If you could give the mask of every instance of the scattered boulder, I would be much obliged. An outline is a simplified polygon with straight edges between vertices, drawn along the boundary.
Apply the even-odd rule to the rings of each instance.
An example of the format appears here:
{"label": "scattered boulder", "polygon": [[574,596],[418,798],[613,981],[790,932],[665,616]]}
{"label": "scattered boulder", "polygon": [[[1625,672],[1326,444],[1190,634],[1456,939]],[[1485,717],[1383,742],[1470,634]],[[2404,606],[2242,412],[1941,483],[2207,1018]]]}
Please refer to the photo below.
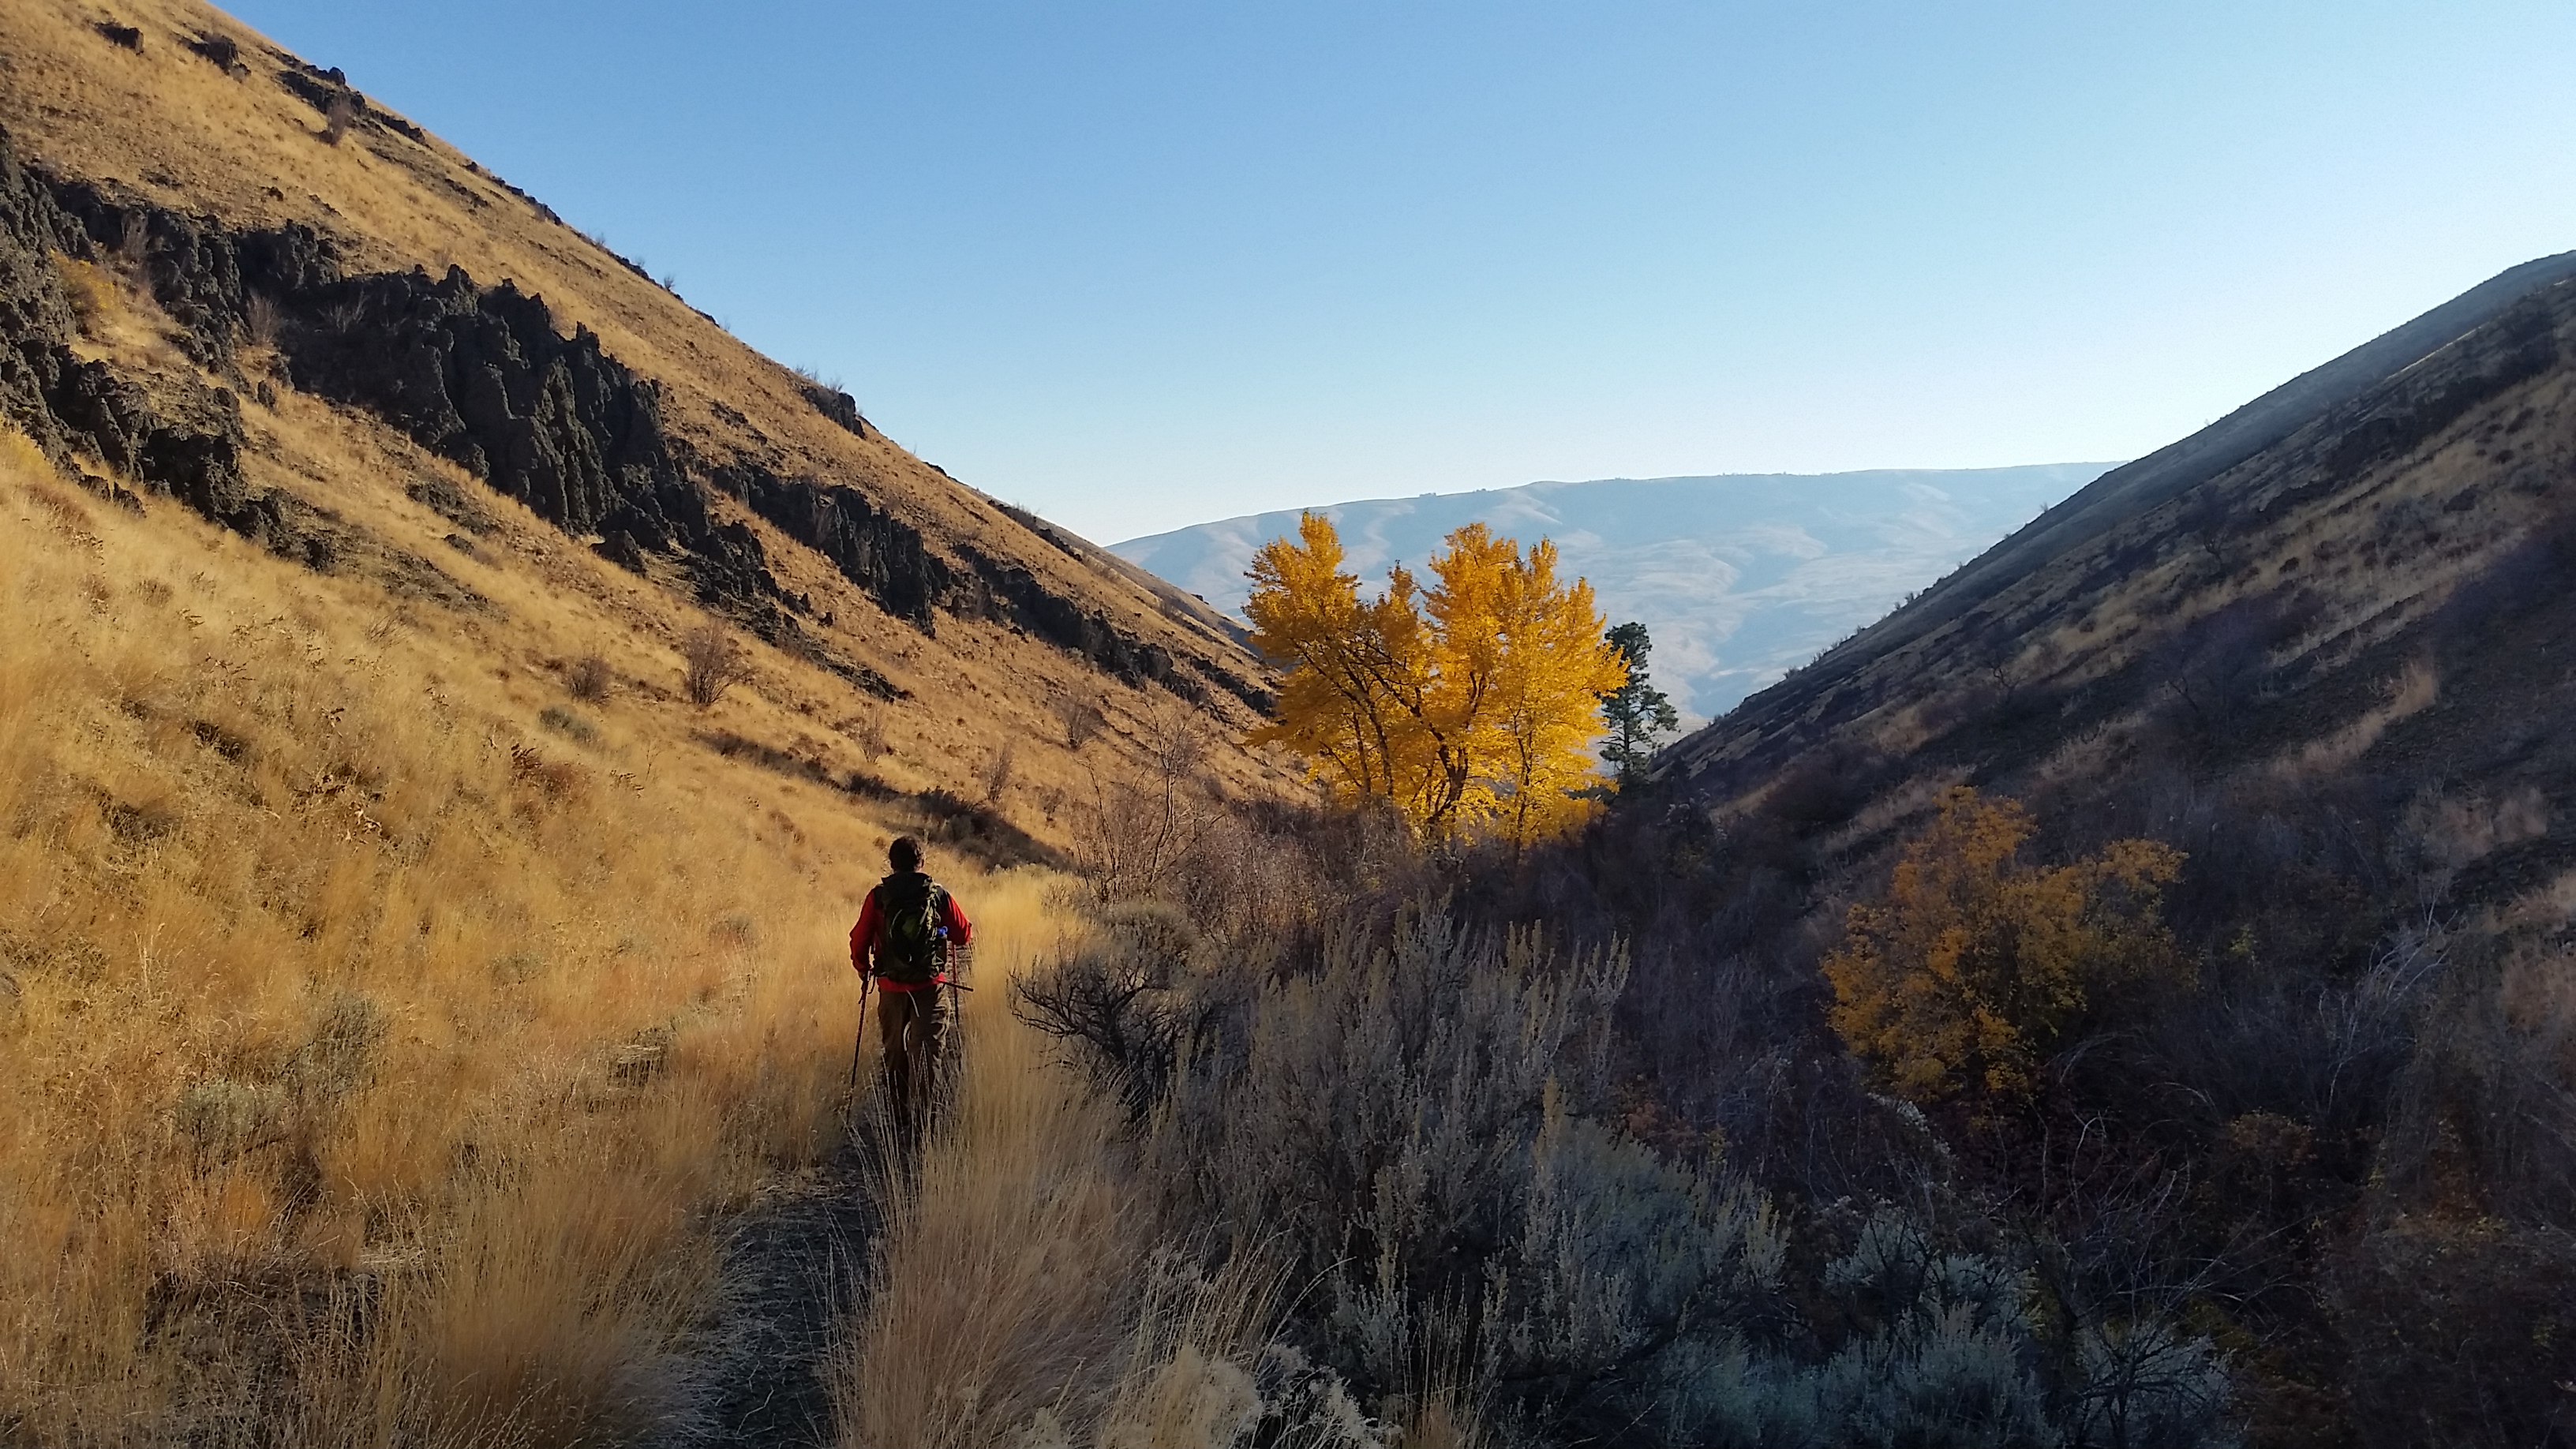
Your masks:
{"label": "scattered boulder", "polygon": [[799,390],[802,396],[824,416],[853,435],[863,439],[869,437],[869,426],[859,411],[853,397],[845,391],[809,381],[800,383]]}
{"label": "scattered boulder", "polygon": [[193,53],[215,65],[227,74],[239,77],[247,74],[247,68],[239,59],[239,43],[230,36],[215,32],[201,32],[187,43],[187,48]]}

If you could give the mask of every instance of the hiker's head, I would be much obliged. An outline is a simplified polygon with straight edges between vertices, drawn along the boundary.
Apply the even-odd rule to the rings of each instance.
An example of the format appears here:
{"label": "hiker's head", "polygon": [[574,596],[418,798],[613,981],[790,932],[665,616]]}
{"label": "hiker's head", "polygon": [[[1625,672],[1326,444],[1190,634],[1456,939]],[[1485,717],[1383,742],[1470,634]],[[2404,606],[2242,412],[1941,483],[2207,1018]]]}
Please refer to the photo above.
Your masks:
{"label": "hiker's head", "polygon": [[888,856],[890,865],[896,873],[909,873],[919,869],[923,854],[920,842],[914,837],[903,836],[895,838],[889,847]]}

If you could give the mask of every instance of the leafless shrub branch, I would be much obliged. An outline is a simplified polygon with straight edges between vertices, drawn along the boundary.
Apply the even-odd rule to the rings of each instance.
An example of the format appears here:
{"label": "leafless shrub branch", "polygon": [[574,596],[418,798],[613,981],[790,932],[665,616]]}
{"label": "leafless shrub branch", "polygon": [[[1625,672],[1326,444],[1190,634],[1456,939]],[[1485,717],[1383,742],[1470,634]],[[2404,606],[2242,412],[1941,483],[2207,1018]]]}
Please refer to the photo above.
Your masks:
{"label": "leafless shrub branch", "polygon": [[595,653],[588,653],[573,660],[566,673],[567,690],[578,700],[594,703],[606,698],[614,679],[613,669],[603,657]]}
{"label": "leafless shrub branch", "polygon": [[1052,710],[1063,730],[1066,745],[1070,749],[1078,751],[1091,739],[1097,736],[1106,724],[1105,712],[1097,696],[1088,690],[1077,690],[1060,695],[1052,701]]}
{"label": "leafless shrub branch", "polygon": [[680,641],[679,651],[684,665],[683,688],[688,700],[701,709],[711,707],[733,685],[746,682],[753,676],[750,658],[734,638],[716,625],[706,625],[692,631]]}
{"label": "leafless shrub branch", "polygon": [[861,752],[863,759],[871,763],[881,757],[892,753],[892,747],[885,733],[881,717],[875,711],[861,715],[855,715],[841,721],[835,726],[836,730],[853,743]]}

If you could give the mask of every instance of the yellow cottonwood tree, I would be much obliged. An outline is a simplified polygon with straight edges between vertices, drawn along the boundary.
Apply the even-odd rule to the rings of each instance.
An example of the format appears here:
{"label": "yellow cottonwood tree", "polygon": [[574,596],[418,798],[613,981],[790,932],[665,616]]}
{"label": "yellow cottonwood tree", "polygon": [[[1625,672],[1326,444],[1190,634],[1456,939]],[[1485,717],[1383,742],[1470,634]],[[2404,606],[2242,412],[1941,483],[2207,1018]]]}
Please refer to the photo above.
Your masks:
{"label": "yellow cottonwood tree", "polygon": [[1301,514],[1299,541],[1274,540],[1259,550],[1248,573],[1254,586],[1245,611],[1254,624],[1254,646],[1272,658],[1295,661],[1280,689],[1273,723],[1255,732],[1253,743],[1277,742],[1302,755],[1354,795],[1398,798],[1414,752],[1404,711],[1397,706],[1398,682],[1421,674],[1421,631],[1406,589],[1391,588],[1374,606],[1359,597],[1357,576],[1341,570],[1344,552],[1329,521],[1316,513]]}
{"label": "yellow cottonwood tree", "polygon": [[1899,1095],[1924,1104],[1960,1095],[1995,1104],[2028,1096],[2049,1051],[2097,992],[2189,976],[2190,964],[2177,952],[2160,916],[2161,889],[2178,878],[2183,854],[2161,843],[2142,839],[2115,841],[2093,856],[2053,869],[2023,865],[2017,853],[2035,826],[2024,807],[1959,785],[1944,793],[1937,822],[1903,849],[1885,899],[1850,907],[1845,942],[1822,963],[1836,996],[1829,1020],[1846,1042]]}
{"label": "yellow cottonwood tree", "polygon": [[1574,791],[1601,782],[1589,746],[1605,732],[1601,700],[1627,683],[1626,659],[1607,639],[1587,581],[1579,578],[1566,587],[1556,581],[1557,554],[1551,542],[1543,539],[1531,549],[1526,565],[1506,572],[1499,616],[1505,643],[1494,691],[1492,716],[1498,734],[1499,778],[1507,793],[1498,804],[1502,832],[1517,848],[1572,826],[1596,807]]}
{"label": "yellow cottonwood tree", "polygon": [[1362,600],[1330,520],[1307,512],[1294,539],[1275,539],[1258,552],[1249,571],[1254,647],[1289,664],[1273,722],[1254,733],[1252,742],[1285,744],[1342,797],[1386,799],[1425,833],[1442,839],[1488,825],[1517,848],[1576,823],[1592,806],[1571,792],[1597,779],[1587,748],[1602,731],[1598,697],[1625,682],[1625,664],[1608,643],[1588,583],[1559,581],[1554,547],[1543,540],[1524,557],[1518,545],[1477,524],[1454,531],[1428,565],[1435,584],[1426,591],[1399,565],[1378,601]]}

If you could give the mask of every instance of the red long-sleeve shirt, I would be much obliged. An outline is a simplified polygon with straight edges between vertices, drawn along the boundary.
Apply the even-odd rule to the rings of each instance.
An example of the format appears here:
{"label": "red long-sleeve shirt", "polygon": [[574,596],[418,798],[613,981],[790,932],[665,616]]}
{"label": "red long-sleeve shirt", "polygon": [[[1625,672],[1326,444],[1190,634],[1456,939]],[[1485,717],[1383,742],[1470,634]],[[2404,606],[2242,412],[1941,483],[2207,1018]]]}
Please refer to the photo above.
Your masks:
{"label": "red long-sleeve shirt", "polygon": [[[872,960],[886,950],[885,936],[888,923],[879,906],[877,889],[872,888],[865,900],[862,911],[851,932],[850,939],[853,967],[863,975],[871,974]],[[943,888],[940,892],[944,922],[952,948],[972,944],[972,926],[955,896]],[[877,984],[881,989],[892,992],[914,991],[937,985],[933,983],[905,984],[878,975]]]}

